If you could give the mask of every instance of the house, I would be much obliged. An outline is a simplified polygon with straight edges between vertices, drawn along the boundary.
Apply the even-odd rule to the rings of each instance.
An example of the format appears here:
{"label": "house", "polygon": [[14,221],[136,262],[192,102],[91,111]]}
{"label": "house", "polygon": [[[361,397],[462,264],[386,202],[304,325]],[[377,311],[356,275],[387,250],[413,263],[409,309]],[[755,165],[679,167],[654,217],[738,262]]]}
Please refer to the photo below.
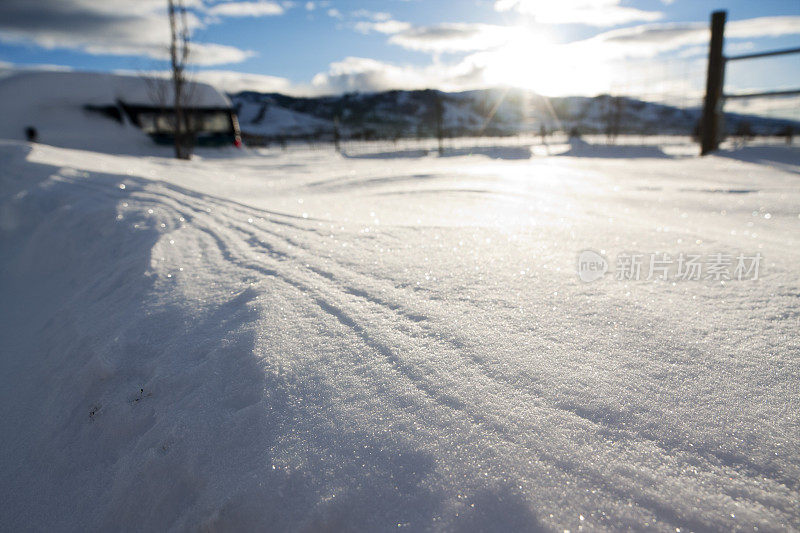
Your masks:
{"label": "house", "polygon": [[[153,153],[154,144],[172,144],[174,125],[173,102],[168,80],[116,74],[63,71],[16,71],[0,79],[0,103],[3,119],[0,123],[0,138],[24,139],[26,129],[34,128],[39,142],[59,146],[117,153]],[[199,83],[191,83],[185,108],[198,146],[222,146],[238,144],[240,137],[237,117],[229,99],[210,85]]]}
{"label": "house", "polygon": [[[213,105],[201,105],[191,102],[185,106],[184,111],[189,118],[190,129],[195,138],[195,144],[199,146],[220,146],[234,144],[238,146],[242,141],[237,117],[231,106]],[[119,98],[114,108],[121,110],[125,117],[151,137],[157,144],[172,144],[174,140],[174,132],[175,122],[174,109],[163,104],[159,105],[138,103],[133,103]]]}

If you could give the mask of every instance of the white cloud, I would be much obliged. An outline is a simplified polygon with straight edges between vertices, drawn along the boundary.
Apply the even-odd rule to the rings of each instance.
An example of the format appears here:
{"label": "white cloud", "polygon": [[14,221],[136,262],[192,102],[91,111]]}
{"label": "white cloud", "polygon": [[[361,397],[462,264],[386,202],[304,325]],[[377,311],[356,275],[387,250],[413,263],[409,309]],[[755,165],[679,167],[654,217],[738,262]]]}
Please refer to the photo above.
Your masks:
{"label": "white cloud", "polygon": [[396,34],[407,30],[411,28],[410,23],[392,20],[386,20],[378,22],[370,21],[359,21],[354,26],[355,30],[361,33],[367,34],[372,32],[387,34]]}
{"label": "white cloud", "polygon": [[367,58],[349,57],[341,61],[332,63],[327,71],[314,76],[310,87],[295,86],[295,90],[301,93],[316,94],[332,94],[357,91],[370,92],[397,89],[414,89],[437,88],[444,90],[460,90],[487,86],[480,66],[467,59],[451,64],[436,63],[425,66],[400,66]]}
{"label": "white cloud", "polygon": [[708,42],[710,34],[707,25],[703,23],[673,23],[669,24],[644,25],[605,32],[582,42],[591,46],[600,46],[613,56],[638,56],[649,57],[668,50],[673,50],[687,46]]}
{"label": "white cloud", "polygon": [[[166,17],[165,3],[161,0],[107,0],[103,1],[83,0],[1,0],[0,5],[0,41],[34,45],[49,49],[70,49],[98,55],[124,55],[148,57],[161,60],[168,58],[169,29]],[[255,53],[222,44],[196,42],[193,45],[193,60],[200,65],[210,65],[241,62]],[[189,12],[187,17],[191,30],[205,26],[193,12]],[[200,9],[200,0],[191,0],[187,5]]]}
{"label": "white cloud", "polygon": [[378,91],[396,88],[407,88],[418,87],[425,84],[425,78],[412,69],[399,67],[371,59],[354,57],[349,57],[341,61],[330,64],[328,72],[318,74],[312,78],[312,88],[315,92],[324,93],[333,93],[357,91]]}
{"label": "white cloud", "polygon": [[733,38],[774,37],[785,35],[796,35],[800,34],[800,16],[776,16],[772,17],[763,17],[727,22],[725,32],[726,37]]}
{"label": "white cloud", "polygon": [[263,0],[255,2],[237,2],[233,1],[217,4],[206,9],[207,14],[214,16],[237,17],[256,17],[282,15],[286,9],[280,4],[270,1]]}
{"label": "white cloud", "polygon": [[386,12],[377,12],[364,9],[361,9],[350,12],[350,17],[357,19],[362,19],[354,23],[352,27],[358,32],[363,34],[380,33],[389,35],[407,31],[413,27],[410,23],[394,20],[391,14]]}
{"label": "white cloud", "polygon": [[328,16],[332,17],[333,18],[341,19],[344,17],[343,16],[339,10],[335,8],[329,8],[327,12]]}
{"label": "white cloud", "polygon": [[[459,90],[489,86],[482,77],[481,67],[468,60],[460,61],[453,64],[432,64],[425,66],[397,65],[366,58],[349,57],[330,64],[327,70],[314,76],[310,83],[295,83],[285,78],[223,70],[199,70],[191,74],[192,79],[212,85],[223,91],[232,93],[248,90],[263,92],[275,92],[297,96],[313,96],[354,92],[372,92],[396,89],[414,89],[437,88],[445,90]],[[167,71],[136,72],[119,71],[125,74],[157,76],[169,76]]]}
{"label": "white cloud", "polygon": [[[687,46],[707,44],[710,38],[710,32],[706,23],[675,23],[643,25],[606,32],[582,42],[588,46],[602,46],[610,55],[648,57],[662,52],[676,50]],[[777,16],[773,17],[763,17],[727,22],[725,30],[726,39],[746,39],[797,34],[800,30],[800,16]]]}
{"label": "white cloud", "polygon": [[[190,62],[195,65],[202,66],[209,66],[226,64],[239,63],[257,55],[256,51],[248,50],[243,50],[233,46],[211,43],[192,42],[190,45]],[[97,52],[102,54],[102,51]]]}
{"label": "white cloud", "polygon": [[[223,92],[233,93],[250,90],[260,92],[278,92],[286,94],[297,94],[300,89],[285,78],[226,70],[211,70],[191,71],[188,76],[191,81],[209,84]],[[122,75],[151,78],[166,79],[171,78],[171,72],[167,70],[135,70],[119,69],[112,72]],[[58,70],[64,67],[52,66],[47,66],[45,70]],[[16,64],[15,70],[29,69],[31,67],[23,67]]]}
{"label": "white cloud", "polygon": [[209,84],[225,92],[234,93],[242,91],[246,91],[292,93],[295,90],[291,82],[286,78],[255,74],[245,73],[223,70],[203,70],[193,73],[192,77],[195,80]]}
{"label": "white cloud", "polygon": [[375,21],[387,21],[392,18],[391,14],[386,12],[377,12],[364,9],[359,9],[351,13],[351,17],[358,18],[369,19]]}
{"label": "white cloud", "polygon": [[622,0],[495,0],[495,7],[496,11],[504,11],[515,10],[521,13],[532,16],[537,22],[551,24],[581,24],[600,27],[614,26],[639,21],[654,21],[662,18],[663,13],[652,11],[645,11],[630,7],[620,5]]}
{"label": "white cloud", "polygon": [[520,29],[512,27],[483,24],[455,23],[449,23],[432,26],[418,27],[411,27],[396,33],[390,38],[389,42],[408,49],[431,52],[462,52],[488,49],[502,45],[518,37]]}

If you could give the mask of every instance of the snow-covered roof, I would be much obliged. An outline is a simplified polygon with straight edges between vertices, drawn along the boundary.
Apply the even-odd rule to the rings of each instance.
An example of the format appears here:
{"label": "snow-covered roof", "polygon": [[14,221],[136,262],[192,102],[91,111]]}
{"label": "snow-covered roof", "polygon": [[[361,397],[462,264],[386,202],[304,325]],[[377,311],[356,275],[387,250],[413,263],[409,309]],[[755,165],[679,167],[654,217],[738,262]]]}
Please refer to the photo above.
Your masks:
{"label": "snow-covered roof", "polygon": [[[39,71],[33,72],[18,72],[0,81],[0,93],[7,95],[11,92],[17,95],[12,101],[18,101],[20,97],[41,104],[48,101],[56,101],[67,103],[102,105],[112,105],[119,99],[129,104],[155,105],[171,105],[173,101],[168,80],[164,78],[88,72]],[[189,90],[191,95],[191,105],[198,107],[230,107],[230,102],[227,97],[210,85],[202,83],[192,83]]]}

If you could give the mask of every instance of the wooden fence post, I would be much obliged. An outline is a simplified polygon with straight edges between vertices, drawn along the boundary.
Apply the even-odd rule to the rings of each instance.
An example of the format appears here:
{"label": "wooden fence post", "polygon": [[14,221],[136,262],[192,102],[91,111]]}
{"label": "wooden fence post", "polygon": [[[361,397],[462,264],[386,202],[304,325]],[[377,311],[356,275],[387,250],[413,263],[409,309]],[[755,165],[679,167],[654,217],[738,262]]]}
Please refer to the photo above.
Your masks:
{"label": "wooden fence post", "polygon": [[711,16],[711,36],[708,61],[706,92],[700,126],[701,146],[701,155],[707,155],[718,148],[722,121],[723,90],[725,61],[723,54],[724,30],[726,19],[726,11],[714,11]]}

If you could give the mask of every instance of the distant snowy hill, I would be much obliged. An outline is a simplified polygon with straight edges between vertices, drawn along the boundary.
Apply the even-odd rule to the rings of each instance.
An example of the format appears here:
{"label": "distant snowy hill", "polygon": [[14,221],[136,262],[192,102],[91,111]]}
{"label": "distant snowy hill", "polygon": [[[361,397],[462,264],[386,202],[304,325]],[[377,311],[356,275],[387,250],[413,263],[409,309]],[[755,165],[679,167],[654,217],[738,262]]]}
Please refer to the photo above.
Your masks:
{"label": "distant snowy hill", "polygon": [[255,100],[243,99],[237,102],[237,113],[240,124],[246,124],[248,133],[253,135],[274,136],[279,136],[288,134],[305,136],[330,131],[333,125],[332,121],[320,118],[279,105],[271,98]]}
{"label": "distant snowy hill", "polygon": [[[492,89],[452,93],[428,90],[357,93],[311,98],[300,98],[271,93],[243,92],[229,96],[239,113],[242,131],[252,137],[262,137],[266,139],[289,138],[329,137],[333,132],[335,118],[340,120],[340,132],[344,135],[368,138],[388,138],[435,135],[437,130],[437,106],[441,105],[443,133],[448,136],[471,135],[508,135],[529,132],[539,133],[540,129],[569,131],[575,129],[583,133],[603,133],[614,130],[622,134],[691,134],[699,120],[700,108],[685,109],[624,97],[611,96],[547,98],[525,91]],[[777,119],[728,113],[726,117],[726,131],[734,133],[746,123],[755,134],[767,135],[781,134],[789,125],[800,132],[800,123]]]}

